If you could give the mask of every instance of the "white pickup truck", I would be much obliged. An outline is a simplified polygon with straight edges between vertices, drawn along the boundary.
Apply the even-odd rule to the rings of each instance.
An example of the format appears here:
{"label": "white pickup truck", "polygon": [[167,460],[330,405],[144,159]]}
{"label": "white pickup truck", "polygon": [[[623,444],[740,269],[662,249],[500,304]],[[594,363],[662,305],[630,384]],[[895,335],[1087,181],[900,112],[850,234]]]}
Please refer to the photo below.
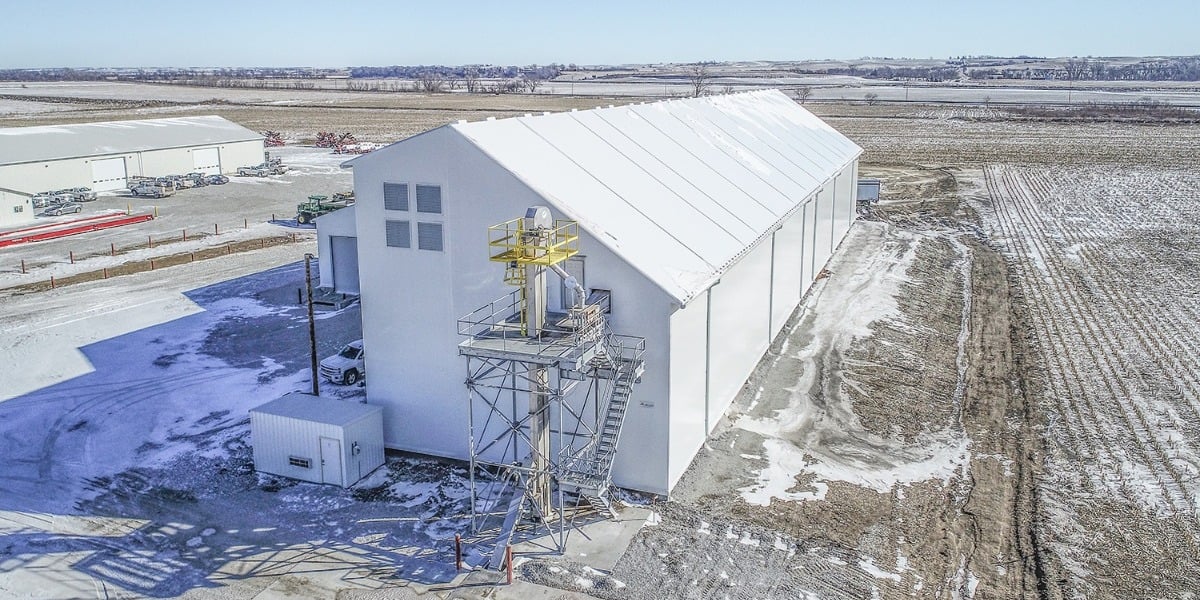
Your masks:
{"label": "white pickup truck", "polygon": [[365,368],[363,342],[361,339],[348,344],[336,354],[323,359],[320,363],[320,375],[332,382],[347,385],[352,385],[362,379],[365,375]]}

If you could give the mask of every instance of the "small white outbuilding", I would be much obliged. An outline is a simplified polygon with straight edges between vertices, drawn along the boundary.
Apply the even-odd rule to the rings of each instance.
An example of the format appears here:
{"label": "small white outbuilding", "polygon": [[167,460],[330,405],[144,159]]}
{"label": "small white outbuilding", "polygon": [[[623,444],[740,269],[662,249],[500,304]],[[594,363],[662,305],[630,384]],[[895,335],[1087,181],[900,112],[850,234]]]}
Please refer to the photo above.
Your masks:
{"label": "small white outbuilding", "polygon": [[24,224],[34,220],[34,210],[31,195],[14,190],[0,187],[0,228]]}
{"label": "small white outbuilding", "polygon": [[382,409],[378,406],[344,401],[297,392],[291,392],[277,399],[250,410],[254,463],[257,471],[311,482],[350,487],[384,463]]}

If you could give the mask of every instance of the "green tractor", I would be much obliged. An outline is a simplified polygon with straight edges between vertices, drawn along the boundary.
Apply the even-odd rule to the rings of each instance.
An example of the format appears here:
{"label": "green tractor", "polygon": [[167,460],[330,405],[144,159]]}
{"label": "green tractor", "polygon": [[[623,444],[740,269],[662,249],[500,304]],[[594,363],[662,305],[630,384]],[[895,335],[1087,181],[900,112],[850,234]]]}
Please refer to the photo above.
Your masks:
{"label": "green tractor", "polygon": [[337,193],[332,201],[326,195],[309,195],[307,201],[297,205],[297,223],[302,224],[312,223],[318,217],[353,204],[353,197],[352,192],[348,198],[345,194]]}

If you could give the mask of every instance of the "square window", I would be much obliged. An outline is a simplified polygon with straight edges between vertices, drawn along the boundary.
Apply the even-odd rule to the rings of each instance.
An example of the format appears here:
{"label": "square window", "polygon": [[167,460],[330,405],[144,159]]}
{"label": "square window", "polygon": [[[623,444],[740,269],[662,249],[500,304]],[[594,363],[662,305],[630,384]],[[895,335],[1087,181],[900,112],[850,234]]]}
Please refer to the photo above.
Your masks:
{"label": "square window", "polygon": [[418,237],[418,246],[420,250],[443,251],[443,227],[441,223],[428,223],[420,222],[417,225]]}
{"label": "square window", "polygon": [[417,212],[433,214],[442,214],[442,203],[440,186],[430,185],[422,185],[418,184],[416,187],[416,198]]}
{"label": "square window", "polygon": [[411,230],[410,221],[404,220],[385,220],[386,236],[386,245],[390,247],[405,248],[411,248]]}
{"label": "square window", "polygon": [[384,183],[384,207],[387,210],[404,211],[409,211],[408,187],[408,183]]}

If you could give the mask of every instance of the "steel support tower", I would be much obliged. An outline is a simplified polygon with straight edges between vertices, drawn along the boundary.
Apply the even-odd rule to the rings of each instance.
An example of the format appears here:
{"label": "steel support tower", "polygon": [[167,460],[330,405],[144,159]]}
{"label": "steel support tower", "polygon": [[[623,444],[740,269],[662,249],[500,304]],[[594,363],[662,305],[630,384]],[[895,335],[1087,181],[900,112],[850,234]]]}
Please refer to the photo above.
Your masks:
{"label": "steel support tower", "polygon": [[[499,527],[490,565],[498,569],[516,528],[526,525],[548,534],[560,553],[580,500],[609,516],[614,515],[611,502],[611,469],[630,396],[643,371],[644,339],[611,333],[604,314],[608,299],[603,293],[588,297],[560,264],[578,253],[578,226],[572,221],[553,221],[547,208],[533,207],[522,217],[489,228],[490,260],[505,264],[505,281],[516,288],[512,292],[459,319],[459,331],[465,338],[458,349],[467,359],[467,370],[473,527],[478,533]],[[547,310],[546,285],[547,271],[554,271],[573,288],[575,302],[565,313]]]}

